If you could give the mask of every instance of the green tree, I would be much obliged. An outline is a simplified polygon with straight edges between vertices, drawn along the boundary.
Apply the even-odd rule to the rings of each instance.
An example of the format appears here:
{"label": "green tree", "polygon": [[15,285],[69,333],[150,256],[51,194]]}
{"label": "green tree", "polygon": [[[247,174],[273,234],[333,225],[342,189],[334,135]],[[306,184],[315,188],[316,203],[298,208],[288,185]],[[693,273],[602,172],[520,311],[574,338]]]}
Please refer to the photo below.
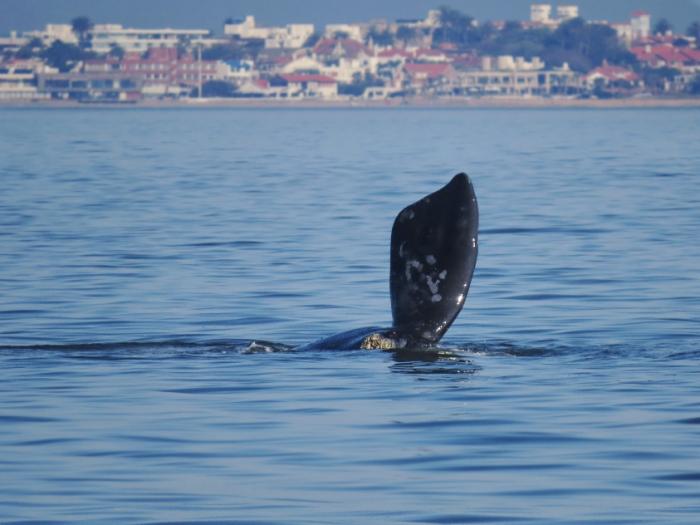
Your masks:
{"label": "green tree", "polygon": [[447,43],[451,43],[463,48],[473,47],[483,40],[482,33],[478,28],[474,26],[474,18],[455,9],[444,6],[440,8],[440,24],[435,30],[433,34],[433,42],[436,44]]}
{"label": "green tree", "polygon": [[89,53],[77,46],[71,44],[67,44],[57,40],[47,49],[42,52],[42,58],[51,66],[57,68],[61,72],[66,72],[71,70],[79,62],[86,59],[95,57],[94,53]]}
{"label": "green tree", "polygon": [[71,21],[72,31],[78,36],[80,48],[84,48],[88,47],[89,41],[89,33],[94,26],[92,22],[88,17],[84,16],[80,16],[75,18]]}
{"label": "green tree", "polygon": [[523,28],[521,23],[517,21],[509,20],[504,25],[502,32],[504,34],[510,34],[522,32]]}
{"label": "green tree", "polygon": [[[237,87],[233,84],[229,82],[216,80],[211,80],[202,84],[202,97],[224,98],[236,96],[237,91]],[[198,88],[194,88],[190,96],[198,96]]]}
{"label": "green tree", "polygon": [[116,58],[120,60],[124,58],[125,52],[124,48],[123,48],[117,44],[111,44],[110,46],[110,50],[108,54],[108,55]]}
{"label": "green tree", "polygon": [[697,75],[696,75],[692,83],[690,84],[689,89],[690,94],[695,95],[700,95],[700,74],[699,74]]}
{"label": "green tree", "polygon": [[401,41],[405,43],[410,41],[416,38],[417,34],[416,30],[407,26],[402,25],[398,29],[396,33],[396,38]]}
{"label": "green tree", "polygon": [[672,30],[673,28],[671,23],[665,18],[661,18],[655,25],[654,30],[654,34],[659,34],[663,35]]}
{"label": "green tree", "polygon": [[371,74],[366,74],[362,75],[356,72],[353,76],[353,82],[349,84],[344,84],[342,83],[338,85],[338,93],[342,95],[361,96],[365,91],[367,87],[383,86],[384,84],[383,80]]}
{"label": "green tree", "polygon": [[667,81],[673,81],[676,76],[680,74],[680,71],[676,69],[668,67],[663,67],[659,68],[646,68],[641,71],[642,78],[646,87],[653,92],[658,93],[663,93]]}
{"label": "green tree", "polygon": [[389,46],[393,45],[394,41],[394,37],[388,30],[380,31],[376,28],[372,28],[368,33],[367,37],[367,41],[370,41],[379,46]]}
{"label": "green tree", "polygon": [[44,50],[44,46],[42,41],[37,38],[33,38],[16,52],[15,57],[19,59],[26,59],[34,57],[40,56]]}
{"label": "green tree", "polygon": [[600,65],[605,61],[612,64],[627,65],[636,65],[636,58],[621,45],[615,31],[608,26],[600,24],[590,24],[579,18],[575,18],[560,25],[544,42],[545,48],[542,56],[548,64],[554,66],[560,66],[564,62],[568,62],[572,69],[580,71],[587,71]]}
{"label": "green tree", "polygon": [[261,50],[264,46],[264,42],[248,40],[244,41],[236,41],[234,40],[229,43],[216,45],[202,50],[202,58],[205,60],[217,60],[228,61],[248,59],[255,60]]}
{"label": "green tree", "polygon": [[696,41],[696,45],[700,45],[700,21],[695,21],[691,24],[690,24],[686,32],[687,36],[693,37]]}
{"label": "green tree", "polygon": [[479,46],[479,50],[482,54],[489,55],[506,55],[521,56],[530,59],[536,56],[542,56],[545,49],[545,42],[552,33],[546,29],[523,29],[519,23],[515,22],[508,22],[502,31],[497,31],[493,30],[491,35]]}
{"label": "green tree", "polygon": [[321,36],[318,32],[314,32],[304,43],[302,47],[307,48],[313,48],[318,42],[321,38]]}

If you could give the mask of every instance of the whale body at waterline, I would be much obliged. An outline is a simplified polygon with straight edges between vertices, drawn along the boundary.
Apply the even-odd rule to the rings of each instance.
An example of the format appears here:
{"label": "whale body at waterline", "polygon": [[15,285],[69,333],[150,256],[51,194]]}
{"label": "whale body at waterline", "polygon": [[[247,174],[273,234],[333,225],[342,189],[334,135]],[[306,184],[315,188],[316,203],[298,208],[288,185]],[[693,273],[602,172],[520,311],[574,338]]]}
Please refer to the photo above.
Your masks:
{"label": "whale body at waterline", "polygon": [[338,334],[301,347],[305,349],[327,349],[331,350],[364,349],[399,350],[403,348],[421,348],[436,345],[448,330],[464,305],[475,268],[478,251],[478,205],[473,185],[466,174],[460,173],[442,188],[426,196],[402,210],[395,219],[391,237],[390,268],[390,288],[393,323],[391,328],[361,328]]}

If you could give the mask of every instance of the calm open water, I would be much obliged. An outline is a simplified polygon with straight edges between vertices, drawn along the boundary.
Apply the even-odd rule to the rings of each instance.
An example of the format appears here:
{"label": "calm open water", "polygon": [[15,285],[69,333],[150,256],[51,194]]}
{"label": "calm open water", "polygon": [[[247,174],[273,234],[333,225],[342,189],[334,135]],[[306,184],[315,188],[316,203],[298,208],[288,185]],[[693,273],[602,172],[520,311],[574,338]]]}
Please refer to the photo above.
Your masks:
{"label": "calm open water", "polygon": [[[124,110],[4,110],[0,119],[0,523],[247,523],[251,524],[402,523],[699,523],[700,514],[700,111],[696,110]],[[480,256],[467,305],[443,343],[454,351],[448,356],[408,356],[377,352],[297,352],[290,347],[355,327],[390,324],[388,248],[392,219],[400,209],[447,182],[457,171],[468,171],[475,184],[481,207]]]}

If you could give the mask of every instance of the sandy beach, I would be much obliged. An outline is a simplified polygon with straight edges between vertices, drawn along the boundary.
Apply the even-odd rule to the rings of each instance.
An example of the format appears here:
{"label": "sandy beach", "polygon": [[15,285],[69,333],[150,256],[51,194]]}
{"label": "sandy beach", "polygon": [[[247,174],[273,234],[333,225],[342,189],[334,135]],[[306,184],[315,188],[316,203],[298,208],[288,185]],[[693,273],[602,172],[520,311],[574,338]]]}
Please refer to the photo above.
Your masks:
{"label": "sandy beach", "polygon": [[614,99],[596,99],[497,97],[482,97],[478,98],[417,98],[374,101],[354,99],[338,100],[298,100],[219,98],[168,100],[146,100],[135,102],[119,102],[113,103],[52,100],[0,100],[0,107],[13,108],[84,108],[88,107],[111,108],[194,108],[198,107],[227,108],[287,108],[291,109],[332,108],[355,108],[362,109],[385,108],[470,108],[479,109],[483,108],[506,109],[510,108],[529,109],[567,108],[613,109],[634,108],[691,108],[700,107],[700,97],[671,98],[653,97]]}

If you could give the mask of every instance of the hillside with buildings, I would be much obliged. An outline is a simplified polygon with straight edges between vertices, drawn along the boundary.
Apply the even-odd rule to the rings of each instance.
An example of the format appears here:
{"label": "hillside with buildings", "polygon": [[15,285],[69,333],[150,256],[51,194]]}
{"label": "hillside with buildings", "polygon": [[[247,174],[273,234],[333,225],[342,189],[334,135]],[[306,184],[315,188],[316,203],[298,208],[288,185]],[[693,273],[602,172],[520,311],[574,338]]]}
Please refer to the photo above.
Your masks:
{"label": "hillside with buildings", "polygon": [[261,27],[253,16],[225,21],[221,36],[202,29],[131,29],[118,24],[94,24],[86,17],[76,17],[71,24],[51,24],[42,29],[0,37],[0,101],[74,100],[84,102],[137,102],[147,100],[186,100],[197,98],[346,101],[361,100],[450,100],[534,98],[555,99],[654,97],[690,97],[700,95],[700,22],[675,30],[665,19],[653,20],[648,12],[636,11],[625,21],[587,20],[576,5],[531,4],[529,19],[480,21],[451,8],[432,9],[423,20],[376,20],[358,24],[334,24],[319,28],[305,22],[276,27]]}

